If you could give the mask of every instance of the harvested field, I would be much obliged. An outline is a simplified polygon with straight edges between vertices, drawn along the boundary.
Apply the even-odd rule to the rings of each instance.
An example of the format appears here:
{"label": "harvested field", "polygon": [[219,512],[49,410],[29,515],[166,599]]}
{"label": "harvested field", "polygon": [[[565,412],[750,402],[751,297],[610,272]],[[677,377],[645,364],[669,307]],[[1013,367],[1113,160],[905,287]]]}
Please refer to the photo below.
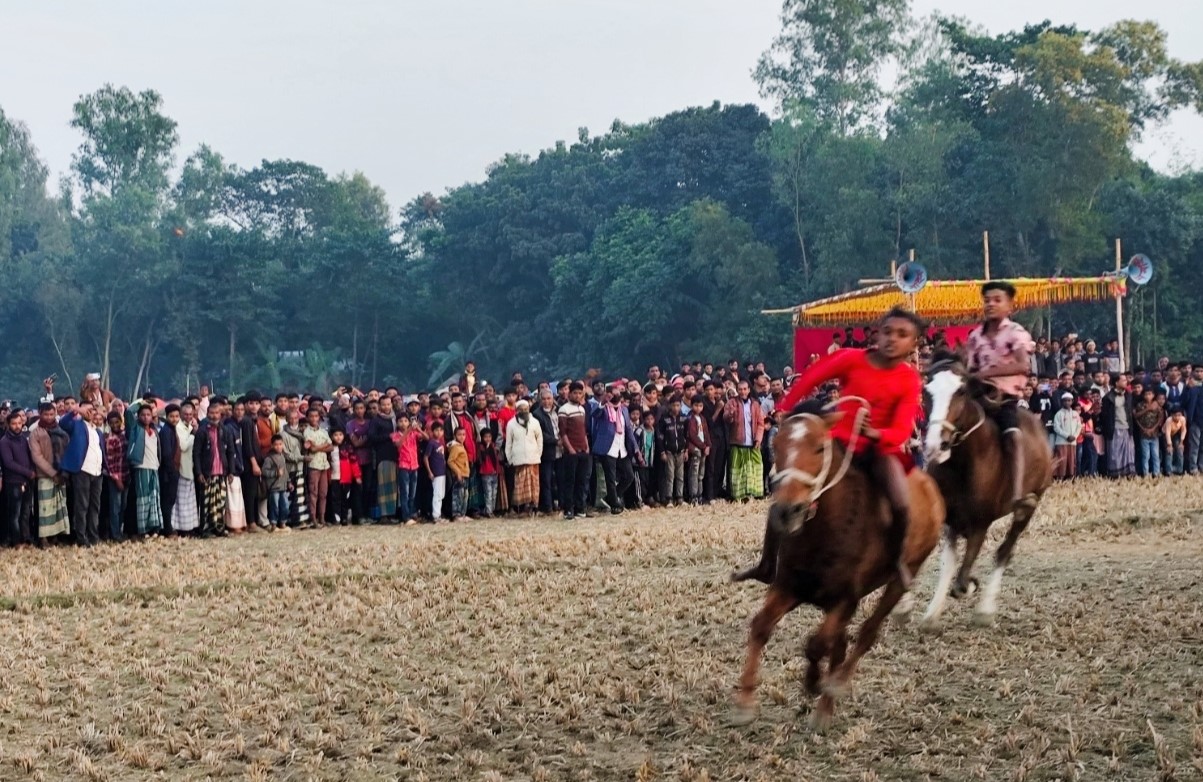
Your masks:
{"label": "harvested field", "polygon": [[[808,780],[1132,780],[1203,779],[1203,481],[1186,478],[1153,484],[1088,482],[1055,487],[1038,514],[1003,585],[998,624],[990,630],[970,625],[971,604],[953,602],[938,635],[921,634],[915,626],[891,627],[865,662],[826,735],[808,732],[800,650],[818,615],[807,607],[788,616],[765,655],[759,720],[745,729],[730,726],[730,696],[742,659],[747,622],[760,603],[763,587],[725,583],[730,570],[752,558],[762,530],[764,505],[650,512],[580,521],[478,522],[435,527],[339,529],[212,541],[172,540],[114,547],[0,553],[5,629],[0,647],[0,779],[51,779]],[[935,562],[929,562],[916,587],[920,605],[930,597]]]}

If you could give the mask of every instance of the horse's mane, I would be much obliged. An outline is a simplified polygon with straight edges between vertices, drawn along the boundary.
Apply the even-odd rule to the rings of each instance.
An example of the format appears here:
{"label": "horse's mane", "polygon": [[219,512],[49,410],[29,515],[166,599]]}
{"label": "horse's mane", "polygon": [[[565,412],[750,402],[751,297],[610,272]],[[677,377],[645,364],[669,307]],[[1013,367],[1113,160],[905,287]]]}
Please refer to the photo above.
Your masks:
{"label": "horse's mane", "polygon": [[970,397],[979,401],[990,403],[998,393],[996,388],[991,384],[969,374],[966,360],[961,352],[942,348],[932,353],[926,373],[930,377],[941,371],[951,371],[963,377],[965,384],[965,388]]}
{"label": "horse's mane", "polygon": [[964,357],[959,353],[950,349],[942,348],[934,351],[930,357],[927,372],[930,376],[937,372],[950,369],[959,374],[966,374],[967,370]]}
{"label": "horse's mane", "polygon": [[810,398],[800,401],[790,412],[790,416],[808,414],[822,417],[827,411],[822,401],[816,398]]}

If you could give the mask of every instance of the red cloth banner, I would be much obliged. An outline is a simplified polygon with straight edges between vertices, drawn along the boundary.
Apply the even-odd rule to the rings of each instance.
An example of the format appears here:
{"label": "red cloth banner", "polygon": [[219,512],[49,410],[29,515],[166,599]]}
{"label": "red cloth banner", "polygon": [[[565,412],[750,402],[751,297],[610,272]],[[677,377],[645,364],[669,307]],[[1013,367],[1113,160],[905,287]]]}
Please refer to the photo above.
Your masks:
{"label": "red cloth banner", "polygon": [[[810,358],[812,355],[825,356],[832,341],[833,334],[837,331],[843,332],[843,329],[832,327],[806,327],[804,328],[795,328],[794,347],[794,370],[799,371],[811,364]],[[973,326],[959,326],[933,327],[928,330],[928,338],[932,337],[937,331],[942,331],[948,344],[955,347],[965,341]],[[854,339],[863,342],[865,338],[865,328],[853,328]]]}

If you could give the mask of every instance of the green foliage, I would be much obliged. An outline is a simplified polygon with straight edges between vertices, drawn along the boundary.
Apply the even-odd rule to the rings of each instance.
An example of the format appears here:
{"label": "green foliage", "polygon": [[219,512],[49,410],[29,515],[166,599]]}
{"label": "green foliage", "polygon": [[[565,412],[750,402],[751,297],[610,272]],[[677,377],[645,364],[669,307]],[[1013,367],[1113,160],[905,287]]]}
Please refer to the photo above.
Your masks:
{"label": "green foliage", "polygon": [[901,53],[904,45],[903,35],[909,23],[909,0],[785,0],[782,13],[782,32],[760,59],[754,73],[763,95],[776,99],[781,106],[802,105],[841,135],[852,131],[874,116],[883,96],[877,76],[885,61]]}

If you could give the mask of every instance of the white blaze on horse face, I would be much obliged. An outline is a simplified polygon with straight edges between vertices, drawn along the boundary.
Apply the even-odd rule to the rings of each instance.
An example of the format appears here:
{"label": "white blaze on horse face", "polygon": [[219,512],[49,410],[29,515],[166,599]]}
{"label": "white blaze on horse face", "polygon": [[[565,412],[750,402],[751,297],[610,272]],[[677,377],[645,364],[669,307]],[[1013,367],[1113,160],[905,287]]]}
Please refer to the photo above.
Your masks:
{"label": "white blaze on horse face", "polygon": [[946,460],[949,454],[942,448],[945,424],[953,397],[962,386],[963,380],[958,374],[950,370],[945,370],[936,373],[925,386],[932,401],[932,405],[925,434],[924,447],[925,455],[928,461],[938,463]]}
{"label": "white blaze on horse face", "polygon": [[789,456],[791,460],[795,458],[802,448],[809,435],[809,429],[807,421],[804,417],[799,417],[794,423],[794,428],[790,436]]}

